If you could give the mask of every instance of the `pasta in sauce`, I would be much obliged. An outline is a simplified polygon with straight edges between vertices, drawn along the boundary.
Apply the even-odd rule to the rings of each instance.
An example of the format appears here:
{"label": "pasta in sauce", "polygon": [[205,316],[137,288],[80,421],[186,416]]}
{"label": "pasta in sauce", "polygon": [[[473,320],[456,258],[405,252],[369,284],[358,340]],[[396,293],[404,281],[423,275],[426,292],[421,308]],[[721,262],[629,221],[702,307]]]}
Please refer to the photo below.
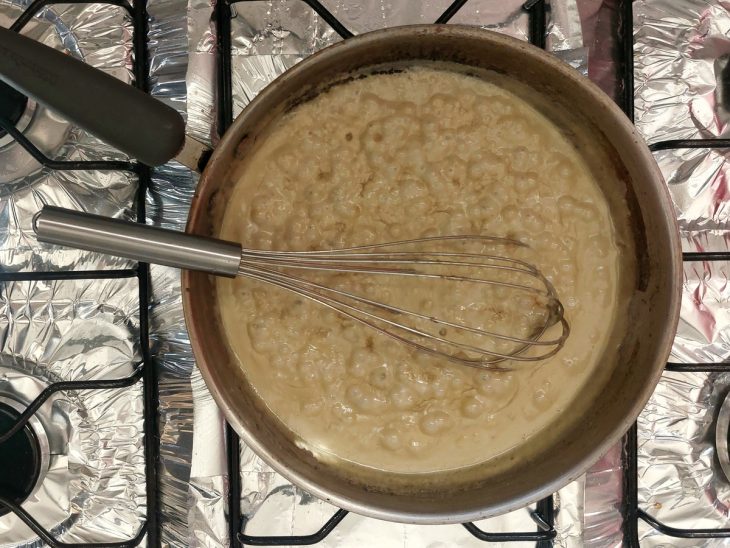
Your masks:
{"label": "pasta in sauce", "polygon": [[[246,278],[217,280],[221,316],[228,340],[252,386],[274,414],[322,459],[341,459],[393,472],[422,473],[477,464],[524,442],[566,410],[596,368],[615,311],[619,256],[607,203],[580,156],[555,126],[523,100],[491,82],[449,71],[422,67],[395,74],[376,75],[342,84],[289,112],[272,127],[237,173],[237,183],[225,214],[221,236],[252,248],[298,250],[327,249],[446,234],[484,234],[513,237],[531,246],[513,253],[536,264],[555,285],[573,331],[563,350],[538,366],[520,365],[507,372],[477,370],[418,353],[299,296]],[[349,287],[357,283],[380,298],[397,294],[405,304],[414,302],[437,311],[450,307],[456,316],[491,326],[505,310],[495,310],[497,293],[488,298],[471,288],[425,294],[396,280],[392,286],[351,280],[340,274],[328,282]]]}

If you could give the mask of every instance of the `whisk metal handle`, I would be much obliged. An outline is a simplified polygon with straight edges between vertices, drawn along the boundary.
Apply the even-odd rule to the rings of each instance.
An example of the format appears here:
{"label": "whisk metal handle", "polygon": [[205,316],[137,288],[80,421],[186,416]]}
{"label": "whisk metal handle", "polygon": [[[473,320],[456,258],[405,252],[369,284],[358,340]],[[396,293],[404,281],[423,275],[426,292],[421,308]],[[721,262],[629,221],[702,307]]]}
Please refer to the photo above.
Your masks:
{"label": "whisk metal handle", "polygon": [[63,245],[85,250],[100,252],[135,260],[231,277],[237,276],[242,249],[238,243],[196,236],[174,231],[46,205],[34,218],[33,227],[40,242]]}

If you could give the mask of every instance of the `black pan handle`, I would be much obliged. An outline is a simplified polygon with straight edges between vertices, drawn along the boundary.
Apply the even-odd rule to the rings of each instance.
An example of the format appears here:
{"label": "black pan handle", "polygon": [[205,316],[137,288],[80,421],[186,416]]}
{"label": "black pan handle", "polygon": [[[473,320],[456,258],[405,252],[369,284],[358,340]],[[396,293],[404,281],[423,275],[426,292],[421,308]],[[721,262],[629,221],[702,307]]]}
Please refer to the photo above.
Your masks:
{"label": "black pan handle", "polygon": [[164,164],[175,156],[183,147],[185,136],[185,125],[181,116],[172,108],[156,100],[147,94],[79,60],[0,26],[0,80],[59,113],[69,120],[139,161],[152,166]]}

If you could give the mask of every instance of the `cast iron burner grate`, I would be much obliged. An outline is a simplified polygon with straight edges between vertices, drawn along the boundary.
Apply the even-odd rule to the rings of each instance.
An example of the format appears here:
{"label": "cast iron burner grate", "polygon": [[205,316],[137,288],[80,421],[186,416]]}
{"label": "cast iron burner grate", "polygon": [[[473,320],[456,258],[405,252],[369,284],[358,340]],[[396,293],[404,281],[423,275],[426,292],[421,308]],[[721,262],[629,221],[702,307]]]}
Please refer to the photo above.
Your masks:
{"label": "cast iron burner grate", "polygon": [[[23,428],[10,437],[6,442],[0,445],[0,497],[11,500],[16,504],[21,504],[32,492],[40,475],[41,467],[41,449],[39,440],[30,425],[26,424]],[[20,413],[6,404],[0,402],[0,432],[4,432],[10,429],[19,419]],[[0,506],[0,516],[6,515],[10,510]]]}
{"label": "cast iron burner grate", "polygon": [[[0,80],[0,118],[6,120],[8,124],[16,125],[21,118],[26,108],[28,101],[26,97]],[[4,129],[0,128],[0,138],[7,134]]]}
{"label": "cast iron burner grate", "polygon": [[[677,528],[661,522],[638,505],[638,446],[637,427],[636,422],[630,429],[625,437],[624,470],[624,545],[634,548],[640,547],[638,528],[639,518],[659,532],[669,537],[705,539],[730,538],[730,528],[706,529]],[[619,36],[622,69],[618,72],[623,89],[623,97],[619,104],[633,123],[634,117],[634,62],[633,37],[631,26],[633,19],[633,8],[631,0],[621,0],[620,5],[620,19],[627,28]],[[651,143],[649,147],[652,152],[675,149],[730,149],[730,139],[711,138],[709,139],[690,139],[668,140]],[[730,371],[728,363],[684,363],[668,362],[664,370],[678,372],[726,372]],[[683,262],[730,261],[730,251],[720,252],[683,252]]]}
{"label": "cast iron burner grate", "polygon": [[[149,264],[140,263],[134,268],[105,270],[0,272],[0,283],[7,282],[16,283],[40,281],[136,278],[138,282],[139,322],[139,347],[142,353],[142,361],[131,375],[125,378],[84,381],[64,381],[48,385],[20,415],[0,422],[0,452],[4,452],[17,433],[25,430],[41,406],[55,393],[65,391],[118,389],[131,386],[141,381],[143,385],[144,419],[144,436],[146,519],[132,538],[120,542],[84,543],[65,543],[59,540],[24,509],[12,495],[0,492],[0,511],[12,512],[29,527],[46,545],[56,548],[71,546],[75,548],[96,547],[132,548],[138,546],[144,539],[149,546],[160,547],[158,462],[160,458],[160,445],[157,420],[159,401],[157,371],[149,353]],[[16,128],[12,115],[18,107],[13,108],[11,99],[9,112],[0,111],[0,127],[47,169],[72,171],[79,170],[124,171],[136,174],[138,182],[135,204],[138,222],[144,223],[146,218],[145,197],[151,181],[151,168],[135,162],[119,161],[71,161],[49,158]],[[121,7],[128,14],[132,25],[133,67],[134,85],[145,92],[149,91],[149,73],[147,44],[148,18],[146,1],[102,0],[95,4]],[[68,2],[64,0],[33,0],[11,26],[11,30],[19,32],[46,7]],[[11,467],[15,473],[19,463],[14,460]]]}
{"label": "cast iron burner grate", "polygon": [[[139,290],[140,338],[143,360],[133,375],[124,379],[62,382],[51,385],[20,415],[13,413],[0,417],[0,446],[6,455],[16,435],[24,436],[32,416],[53,393],[65,390],[105,389],[126,387],[142,380],[144,389],[144,437],[147,509],[146,522],[131,540],[92,546],[137,547],[145,536],[150,546],[159,546],[159,490],[156,466],[160,451],[156,420],[158,405],[157,371],[150,360],[148,338],[148,264],[140,263],[137,268],[120,270],[43,272],[0,272],[0,282],[125,278],[137,277]],[[151,168],[137,163],[105,161],[100,162],[55,160],[45,156],[14,127],[25,106],[16,94],[8,99],[0,90],[0,132],[7,132],[49,170],[121,170],[138,174],[139,184],[136,201],[138,222],[145,222],[145,195],[150,182]],[[240,506],[241,482],[239,460],[239,438],[228,426],[229,506],[230,547],[246,545],[306,545],[321,542],[342,520],[348,512],[339,509],[316,533],[304,536],[258,537],[244,534],[245,522]],[[637,432],[635,424],[626,436],[624,500],[624,545],[638,547],[638,518],[666,535],[681,538],[730,538],[730,529],[679,529],[660,523],[638,506],[637,449]],[[217,32],[219,131],[224,132],[233,121],[233,105],[231,89],[231,7],[233,3],[253,0],[222,0],[217,3],[214,16]],[[619,56],[616,75],[621,86],[618,102],[632,120],[634,110],[632,0],[618,0],[617,44]],[[537,530],[529,532],[488,533],[471,524],[463,524],[477,539],[490,542],[535,541],[537,548],[550,547],[555,536],[553,498],[539,501],[533,514]],[[134,68],[135,86],[148,91],[147,14],[146,1],[106,0],[98,3],[119,6],[127,11],[133,23]],[[531,43],[545,48],[546,26],[546,0],[528,0],[524,6],[529,14]],[[12,491],[6,495],[0,492],[0,511],[8,508],[33,529],[45,543],[53,547],[64,546],[22,509]],[[696,139],[658,142],[652,145],[652,151],[676,148],[730,148],[730,139]],[[303,0],[345,40],[353,34],[316,0]],[[34,0],[12,26],[12,30],[19,31],[46,6],[64,3],[56,0]],[[666,370],[698,372],[727,371],[729,365],[721,363],[669,363]],[[730,252],[684,253],[684,261],[729,261]],[[469,0],[455,0],[435,22],[447,23]],[[27,488],[32,473],[17,478]],[[12,467],[17,471],[18,459],[13,458]],[[77,548],[93,545],[74,543]]]}

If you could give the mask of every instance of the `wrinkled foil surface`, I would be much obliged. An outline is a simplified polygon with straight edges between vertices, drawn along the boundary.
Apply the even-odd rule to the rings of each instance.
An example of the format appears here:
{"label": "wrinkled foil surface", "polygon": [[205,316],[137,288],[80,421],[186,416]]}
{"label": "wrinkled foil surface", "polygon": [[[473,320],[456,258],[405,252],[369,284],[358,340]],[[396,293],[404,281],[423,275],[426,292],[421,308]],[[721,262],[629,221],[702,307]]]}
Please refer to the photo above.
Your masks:
{"label": "wrinkled foil surface", "polygon": [[[141,385],[128,388],[61,392],[39,411],[49,436],[59,438],[51,446],[51,466],[40,491],[26,503],[26,508],[46,528],[65,541],[115,541],[133,538],[144,522],[145,492]],[[4,283],[0,289],[0,393],[17,395],[26,404],[51,382],[70,380],[115,379],[130,376],[140,359],[138,310],[136,278],[98,283],[94,280]],[[0,540],[8,546],[36,546],[35,536],[10,513],[0,519]]]}
{"label": "wrinkled foil surface", "polygon": [[[166,546],[224,546],[229,544],[226,499],[228,486],[223,419],[195,367],[182,315],[177,271],[152,266],[151,349],[160,375],[160,483],[162,543]],[[127,377],[139,359],[137,279],[128,280],[0,283],[2,346],[0,387],[26,377],[23,389],[30,398],[49,380]],[[72,426],[45,479],[50,498],[40,515],[65,541],[128,540],[145,520],[141,385],[127,389],[62,394],[53,405]],[[725,88],[730,17],[722,4],[683,0],[635,1],[636,105],[637,126],[649,141],[726,135]],[[726,374],[666,373],[640,421],[640,504],[646,511],[672,526],[726,527],[728,487],[714,455],[714,420],[730,384]],[[131,219],[137,178],[126,172],[57,172],[39,169],[0,186],[0,263],[5,270],[125,268],[130,263],[97,254],[39,246],[30,227],[31,216],[44,202]],[[215,143],[215,35],[211,21],[212,5],[206,0],[150,0],[149,36],[151,91],[186,116],[190,135]],[[268,82],[301,59],[340,38],[302,2],[273,0],[236,4],[232,23],[234,112],[238,113]],[[722,151],[684,150],[656,153],[677,207],[686,250],[725,250],[725,156]],[[102,4],[67,4],[45,9],[27,28],[28,34],[131,82],[131,25],[122,9]],[[616,447],[583,478],[555,494],[558,546],[621,546],[621,447]],[[242,507],[249,535],[307,534],[319,529],[335,509],[290,485],[245,447],[241,448]],[[724,360],[728,356],[726,263],[686,264],[682,318],[673,353],[676,361]],[[549,44],[562,57],[616,97],[615,67],[605,43],[615,31],[615,0],[558,1],[552,2]],[[323,546],[482,546],[460,526],[416,527],[380,522],[350,514],[329,536]],[[356,34],[388,25],[433,21],[451,2],[368,2],[329,0],[324,4]],[[173,163],[155,170],[147,201],[148,223],[182,230],[198,176]],[[470,0],[451,21],[480,25],[527,39],[527,20],[517,1]],[[72,125],[59,124],[60,135],[46,143],[53,156],[83,159],[119,159],[120,153]],[[487,531],[536,530],[528,509],[478,523]],[[673,541],[640,524],[643,546],[699,546],[705,541]],[[28,1],[0,0],[0,24],[6,26],[22,12]],[[0,537],[7,546],[33,546],[32,536],[7,537],[1,528]],[[79,335],[89,330],[97,334],[93,339]]]}
{"label": "wrinkled foil surface", "polygon": [[[650,144],[671,139],[727,137],[730,40],[730,6],[725,2],[703,2],[695,0],[641,0],[634,3],[636,106],[636,126]],[[639,420],[639,507],[669,527],[693,529],[730,528],[730,484],[721,469],[715,443],[716,435],[727,437],[729,432],[716,432],[718,412],[730,388],[730,373],[666,372]],[[674,149],[654,153],[673,198],[685,251],[728,251],[728,153],[721,149]],[[728,262],[685,262],[681,316],[671,360],[676,362],[701,363],[727,362],[730,357],[730,298]],[[715,539],[681,539],[664,536],[640,520],[639,535],[643,546],[721,546],[725,541]]]}
{"label": "wrinkled foil surface", "polygon": [[[0,170],[3,174],[0,186],[0,263],[5,271],[112,268],[123,268],[130,265],[129,261],[89,252],[37,245],[31,226],[32,216],[45,203],[74,208],[100,214],[132,219],[133,198],[137,188],[136,175],[121,171],[61,171],[42,169],[35,163],[22,170],[23,176],[15,175],[16,169],[28,156],[17,143],[6,137],[0,140]],[[25,28],[23,33],[48,45],[67,52],[127,82],[132,82],[131,69],[131,22],[125,10],[119,7],[100,4],[62,4],[44,9]],[[127,159],[123,154],[84,131],[65,122],[54,125],[42,134],[41,147],[49,156],[71,160],[110,160]],[[0,0],[0,25],[7,27],[19,17],[30,3],[19,0]]]}
{"label": "wrinkled foil surface", "polygon": [[[49,468],[40,488],[23,506],[43,526],[63,542],[110,542],[131,540],[144,524],[146,504],[143,444],[143,403],[140,383],[124,389],[71,391],[57,393],[36,413],[50,439]],[[0,282],[0,394],[26,405],[50,383],[67,380],[118,379],[131,375],[140,361],[138,288],[136,278],[104,280]],[[45,203],[131,219],[137,183],[134,174],[118,171],[57,171],[42,169],[8,138],[0,138],[0,263],[3,272],[126,268],[132,263],[97,254],[37,244],[31,228],[32,215]],[[124,9],[103,4],[65,4],[44,8],[22,32],[130,83],[131,79],[131,23]],[[44,153],[56,158],[83,160],[125,159],[119,152],[36,104],[28,130]],[[0,517],[0,546],[42,546],[34,534],[12,514]],[[0,0],[0,25],[8,27],[30,3],[24,1]]]}

